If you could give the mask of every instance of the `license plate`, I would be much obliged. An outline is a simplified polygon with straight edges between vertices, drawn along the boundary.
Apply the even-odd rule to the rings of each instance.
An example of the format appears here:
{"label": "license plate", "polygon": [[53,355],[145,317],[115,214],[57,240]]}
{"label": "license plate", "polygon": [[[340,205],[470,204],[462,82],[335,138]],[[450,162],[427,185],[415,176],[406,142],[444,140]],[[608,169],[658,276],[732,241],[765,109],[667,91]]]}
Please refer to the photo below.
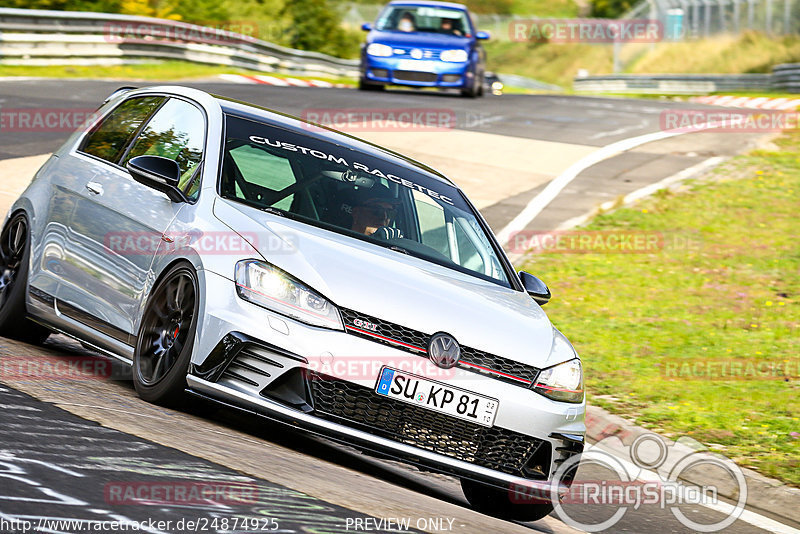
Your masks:
{"label": "license plate", "polygon": [[403,59],[398,61],[396,69],[399,70],[416,71],[429,72],[433,72],[437,62],[425,60]]}
{"label": "license plate", "polygon": [[493,426],[494,421],[499,404],[498,400],[438,382],[433,381],[392,368],[383,367],[376,388],[376,394],[395,399],[427,409],[489,427]]}

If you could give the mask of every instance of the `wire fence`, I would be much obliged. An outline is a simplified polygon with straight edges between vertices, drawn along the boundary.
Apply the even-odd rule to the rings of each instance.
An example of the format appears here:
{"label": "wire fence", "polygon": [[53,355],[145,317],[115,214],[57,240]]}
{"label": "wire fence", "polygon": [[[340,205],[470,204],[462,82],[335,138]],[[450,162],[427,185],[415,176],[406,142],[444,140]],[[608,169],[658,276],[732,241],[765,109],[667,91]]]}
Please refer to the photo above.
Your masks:
{"label": "wire fence", "polygon": [[643,0],[622,18],[638,19],[643,18],[658,20],[663,24],[667,35],[672,40],[688,40],[702,38],[720,34],[729,34],[736,35],[748,30],[760,31],[772,35],[786,35],[800,33],[800,0]]}

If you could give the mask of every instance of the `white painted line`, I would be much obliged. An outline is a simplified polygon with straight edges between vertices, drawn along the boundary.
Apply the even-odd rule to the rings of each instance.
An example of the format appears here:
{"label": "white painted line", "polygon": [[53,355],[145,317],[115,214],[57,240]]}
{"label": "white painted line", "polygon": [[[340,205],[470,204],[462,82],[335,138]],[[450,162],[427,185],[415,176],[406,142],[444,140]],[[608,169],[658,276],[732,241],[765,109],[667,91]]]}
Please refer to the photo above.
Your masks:
{"label": "white painted line", "polygon": [[[622,205],[628,205],[640,199],[650,195],[661,189],[664,189],[674,184],[694,177],[703,173],[721,163],[726,158],[720,157],[712,157],[693,166],[685,169],[660,181],[641,188],[626,195],[621,202]],[[558,231],[568,230],[580,225],[597,215],[600,212],[610,210],[616,205],[618,201],[614,200],[602,203],[594,209],[582,215],[567,220],[560,224],[555,230]]]}
{"label": "white painted line", "polygon": [[[659,131],[622,140],[602,147],[579,160],[569,167],[560,175],[553,180],[511,221],[497,233],[498,241],[505,247],[513,234],[522,230],[536,218],[561,192],[572,181],[582,172],[592,166],[602,161],[641,145],[687,133],[683,131]],[[717,123],[700,124],[693,132],[697,132],[718,126]]]}

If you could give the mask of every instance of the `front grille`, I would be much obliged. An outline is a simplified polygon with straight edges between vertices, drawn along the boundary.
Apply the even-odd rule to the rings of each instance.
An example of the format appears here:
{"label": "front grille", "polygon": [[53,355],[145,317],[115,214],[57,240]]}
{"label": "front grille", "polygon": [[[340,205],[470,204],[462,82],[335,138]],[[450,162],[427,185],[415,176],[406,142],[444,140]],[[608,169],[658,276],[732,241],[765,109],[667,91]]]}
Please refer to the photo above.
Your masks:
{"label": "front grille", "polygon": [[541,447],[547,447],[545,454],[550,455],[549,442],[497,427],[487,427],[414,406],[410,404],[378,395],[372,389],[315,373],[308,373],[316,415],[323,418],[346,422],[350,426],[356,426],[370,433],[477,465],[517,476],[524,476],[523,469],[530,458],[534,456]]}
{"label": "front grille", "polygon": [[[438,59],[440,55],[440,51],[432,49],[418,49],[422,55],[421,59],[429,60],[434,59]],[[395,57],[412,57],[411,55],[412,49],[411,48],[407,49],[395,48],[394,53]]]}
{"label": "front grille", "polygon": [[[344,308],[340,308],[346,329],[348,333],[425,357],[427,356],[427,346],[431,335],[384,320]],[[535,380],[540,370],[535,367],[469,347],[461,346],[462,356],[458,366],[467,370],[488,375],[496,379],[524,387],[529,387]]]}
{"label": "front grille", "polygon": [[430,83],[436,82],[438,77],[435,73],[415,71],[411,71],[395,70],[393,76],[395,80]]}

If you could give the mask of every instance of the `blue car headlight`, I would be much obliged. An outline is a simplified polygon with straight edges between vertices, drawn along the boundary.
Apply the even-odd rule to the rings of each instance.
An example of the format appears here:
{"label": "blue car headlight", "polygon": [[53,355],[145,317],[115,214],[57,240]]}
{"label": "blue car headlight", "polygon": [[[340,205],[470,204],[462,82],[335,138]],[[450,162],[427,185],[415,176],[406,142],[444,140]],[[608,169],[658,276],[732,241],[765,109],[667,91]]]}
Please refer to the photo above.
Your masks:
{"label": "blue car headlight", "polygon": [[440,60],[446,62],[466,62],[468,59],[468,55],[465,50],[457,49],[451,50],[446,50],[440,53]]}
{"label": "blue car headlight", "polygon": [[256,260],[244,260],[237,263],[235,273],[237,292],[241,298],[259,306],[314,326],[343,330],[343,324],[338,308],[311,288],[288,274],[265,262]]}
{"label": "blue car headlight", "polygon": [[390,57],[393,55],[393,51],[392,47],[383,44],[377,43],[372,43],[367,46],[366,53],[373,56],[380,57]]}

